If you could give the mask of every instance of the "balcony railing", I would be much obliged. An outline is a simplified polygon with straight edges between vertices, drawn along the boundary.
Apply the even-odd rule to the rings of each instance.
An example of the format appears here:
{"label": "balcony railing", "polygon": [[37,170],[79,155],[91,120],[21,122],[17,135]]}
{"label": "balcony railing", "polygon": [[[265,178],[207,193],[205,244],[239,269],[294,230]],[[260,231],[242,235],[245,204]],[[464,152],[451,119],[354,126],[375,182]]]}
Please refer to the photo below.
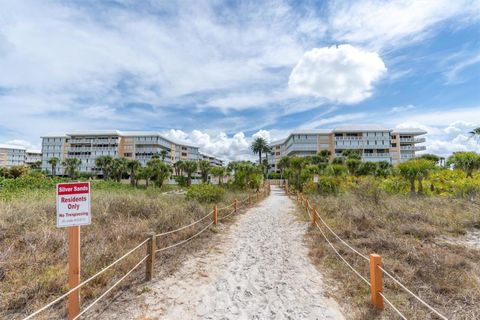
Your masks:
{"label": "balcony railing", "polygon": [[365,153],[361,155],[363,156],[362,157],[370,158],[373,157],[380,157],[384,158],[387,157],[391,157],[391,154],[389,153]]}
{"label": "balcony railing", "polygon": [[400,150],[408,150],[417,151],[426,150],[426,146],[400,146]]}
{"label": "balcony railing", "polygon": [[400,138],[400,142],[408,142],[421,143],[426,141],[425,138]]}

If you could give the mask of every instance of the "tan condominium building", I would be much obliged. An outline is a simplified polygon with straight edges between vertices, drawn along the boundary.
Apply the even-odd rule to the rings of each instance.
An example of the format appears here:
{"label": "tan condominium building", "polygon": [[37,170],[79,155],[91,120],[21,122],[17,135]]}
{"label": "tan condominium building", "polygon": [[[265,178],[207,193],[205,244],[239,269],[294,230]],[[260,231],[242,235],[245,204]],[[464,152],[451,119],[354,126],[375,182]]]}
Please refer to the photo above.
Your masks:
{"label": "tan condominium building", "polygon": [[56,171],[58,175],[63,175],[62,161],[68,158],[76,158],[81,160],[81,164],[79,168],[80,172],[96,173],[101,174],[100,169],[96,167],[95,162],[96,158],[103,156],[110,156],[114,158],[120,157],[139,160],[143,167],[155,155],[159,157],[167,163],[172,164],[181,160],[193,160],[197,161],[201,159],[198,146],[192,145],[187,143],[175,141],[162,135],[158,132],[142,131],[117,131],[119,130],[105,131],[101,130],[99,131],[90,131],[72,132],[64,134],[50,134],[42,137],[42,169],[51,171],[51,166],[48,160],[54,157],[60,159],[57,165]]}
{"label": "tan condominium building", "polygon": [[0,167],[4,167],[9,168],[13,166],[26,165],[30,166],[41,160],[41,152],[34,150],[28,150],[25,148],[20,146],[0,144]]}
{"label": "tan condominium building", "polygon": [[425,142],[425,137],[421,137],[427,133],[420,129],[389,129],[379,125],[343,125],[332,129],[297,130],[290,133],[286,139],[270,143],[273,149],[274,156],[269,159],[270,167],[272,171],[277,171],[277,164],[280,159],[285,156],[297,156],[304,157],[316,154],[322,150],[328,150],[333,157],[341,156],[343,150],[350,149],[354,149],[359,150],[363,161],[371,161],[376,162],[385,161],[392,164],[396,164],[415,157],[417,151],[422,151],[427,147],[417,144]]}

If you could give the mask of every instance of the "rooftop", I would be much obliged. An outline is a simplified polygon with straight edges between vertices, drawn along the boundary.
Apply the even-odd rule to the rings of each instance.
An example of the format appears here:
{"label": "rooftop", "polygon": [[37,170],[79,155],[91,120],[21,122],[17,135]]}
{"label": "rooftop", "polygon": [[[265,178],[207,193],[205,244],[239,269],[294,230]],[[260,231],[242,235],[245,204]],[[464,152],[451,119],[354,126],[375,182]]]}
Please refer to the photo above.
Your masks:
{"label": "rooftop", "polygon": [[13,149],[22,150],[26,150],[26,148],[21,146],[15,145],[4,144],[0,144],[0,149]]}
{"label": "rooftop", "polygon": [[333,132],[367,132],[365,131],[372,132],[379,132],[379,131],[383,132],[387,131],[388,132],[392,131],[392,129],[389,129],[381,125],[373,124],[357,124],[353,125],[344,125],[338,126],[333,129]]}

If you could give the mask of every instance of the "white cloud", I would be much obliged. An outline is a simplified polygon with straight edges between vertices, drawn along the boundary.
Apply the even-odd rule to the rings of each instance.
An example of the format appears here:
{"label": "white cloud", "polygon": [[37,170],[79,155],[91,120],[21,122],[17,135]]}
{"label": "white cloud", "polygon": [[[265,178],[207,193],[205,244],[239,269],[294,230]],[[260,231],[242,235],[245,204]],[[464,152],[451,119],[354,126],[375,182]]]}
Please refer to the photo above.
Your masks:
{"label": "white cloud", "polygon": [[24,140],[19,139],[15,139],[13,140],[9,140],[2,144],[4,144],[12,146],[17,146],[26,148],[28,150],[34,150],[38,151],[41,150],[41,146],[36,144],[32,144],[31,142]]}
{"label": "white cloud", "polygon": [[303,129],[315,129],[325,125],[330,124],[347,123],[352,121],[353,120],[357,120],[366,118],[369,115],[366,113],[351,113],[347,114],[341,114],[325,118],[321,118],[310,121],[303,124],[300,128]]}
{"label": "white cloud", "polygon": [[347,44],[344,45],[320,48],[316,48],[306,52],[297,64],[290,75],[288,84],[291,91],[303,95],[309,95],[323,98],[340,103],[357,103],[367,98],[372,95],[373,83],[381,77],[386,72],[386,68],[382,60],[377,53],[366,51]]}
{"label": "white cloud", "polygon": [[259,130],[258,132],[252,135],[252,138],[255,139],[259,137],[260,137],[264,138],[267,142],[271,142],[272,141],[270,133],[270,131],[264,130]]}
{"label": "white cloud", "polygon": [[378,49],[395,47],[424,39],[433,29],[432,27],[446,20],[455,18],[457,25],[461,24],[463,19],[479,19],[480,2],[468,0],[443,0],[425,1],[411,0],[391,1],[365,0],[350,2],[335,2],[330,8],[329,29],[334,39],[359,44],[368,45],[368,47]]}
{"label": "white cloud", "polygon": [[407,106],[403,106],[393,107],[390,112],[393,113],[399,113],[407,111],[415,108],[415,106],[411,105],[405,105]]}
{"label": "white cloud", "polygon": [[480,127],[480,123],[475,123],[464,121],[455,121],[445,125],[440,124],[433,126],[424,124],[417,122],[408,122],[399,124],[396,128],[419,128],[428,132],[426,142],[426,146],[427,148],[426,153],[432,153],[446,157],[457,151],[471,151],[480,152],[480,140],[473,138],[468,133],[475,128]]}

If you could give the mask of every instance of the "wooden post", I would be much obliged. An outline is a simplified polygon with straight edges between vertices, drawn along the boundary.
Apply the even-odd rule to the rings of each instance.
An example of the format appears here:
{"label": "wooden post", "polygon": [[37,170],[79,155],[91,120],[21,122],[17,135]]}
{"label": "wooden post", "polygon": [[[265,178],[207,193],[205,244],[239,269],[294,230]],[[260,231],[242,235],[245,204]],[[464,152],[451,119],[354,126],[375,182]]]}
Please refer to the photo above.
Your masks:
{"label": "wooden post", "polygon": [[251,204],[251,197],[249,193],[248,198],[249,207]]}
{"label": "wooden post", "polygon": [[[73,226],[68,228],[68,259],[69,281],[69,288],[71,289],[75,287],[80,284],[80,272],[81,268],[80,261],[80,226]],[[69,294],[68,299],[68,319],[71,320],[75,318],[79,314],[80,310],[80,293],[78,289]]]}
{"label": "wooden post", "polygon": [[315,208],[312,212],[312,226],[315,226],[316,225],[317,217],[318,213],[316,209]]}
{"label": "wooden post", "polygon": [[383,290],[382,272],[380,268],[381,264],[381,257],[377,254],[370,254],[370,272],[371,294],[371,302],[373,306],[379,309],[383,309],[384,307],[383,298],[380,294]]}
{"label": "wooden post", "polygon": [[238,208],[238,202],[236,198],[234,200],[234,211],[237,212]]}
{"label": "wooden post", "polygon": [[307,214],[309,214],[309,211],[310,207],[308,199],[307,198],[305,202],[306,204],[305,208],[306,207]]}
{"label": "wooden post", "polygon": [[214,206],[213,215],[213,221],[214,225],[217,225],[218,223],[218,210],[217,205]]}
{"label": "wooden post", "polygon": [[256,195],[256,200],[258,203],[259,197],[259,193],[257,190]]}
{"label": "wooden post", "polygon": [[146,250],[148,257],[146,261],[146,281],[150,281],[153,279],[154,271],[155,252],[156,244],[156,237],[154,233],[150,235],[150,239],[147,243]]}

